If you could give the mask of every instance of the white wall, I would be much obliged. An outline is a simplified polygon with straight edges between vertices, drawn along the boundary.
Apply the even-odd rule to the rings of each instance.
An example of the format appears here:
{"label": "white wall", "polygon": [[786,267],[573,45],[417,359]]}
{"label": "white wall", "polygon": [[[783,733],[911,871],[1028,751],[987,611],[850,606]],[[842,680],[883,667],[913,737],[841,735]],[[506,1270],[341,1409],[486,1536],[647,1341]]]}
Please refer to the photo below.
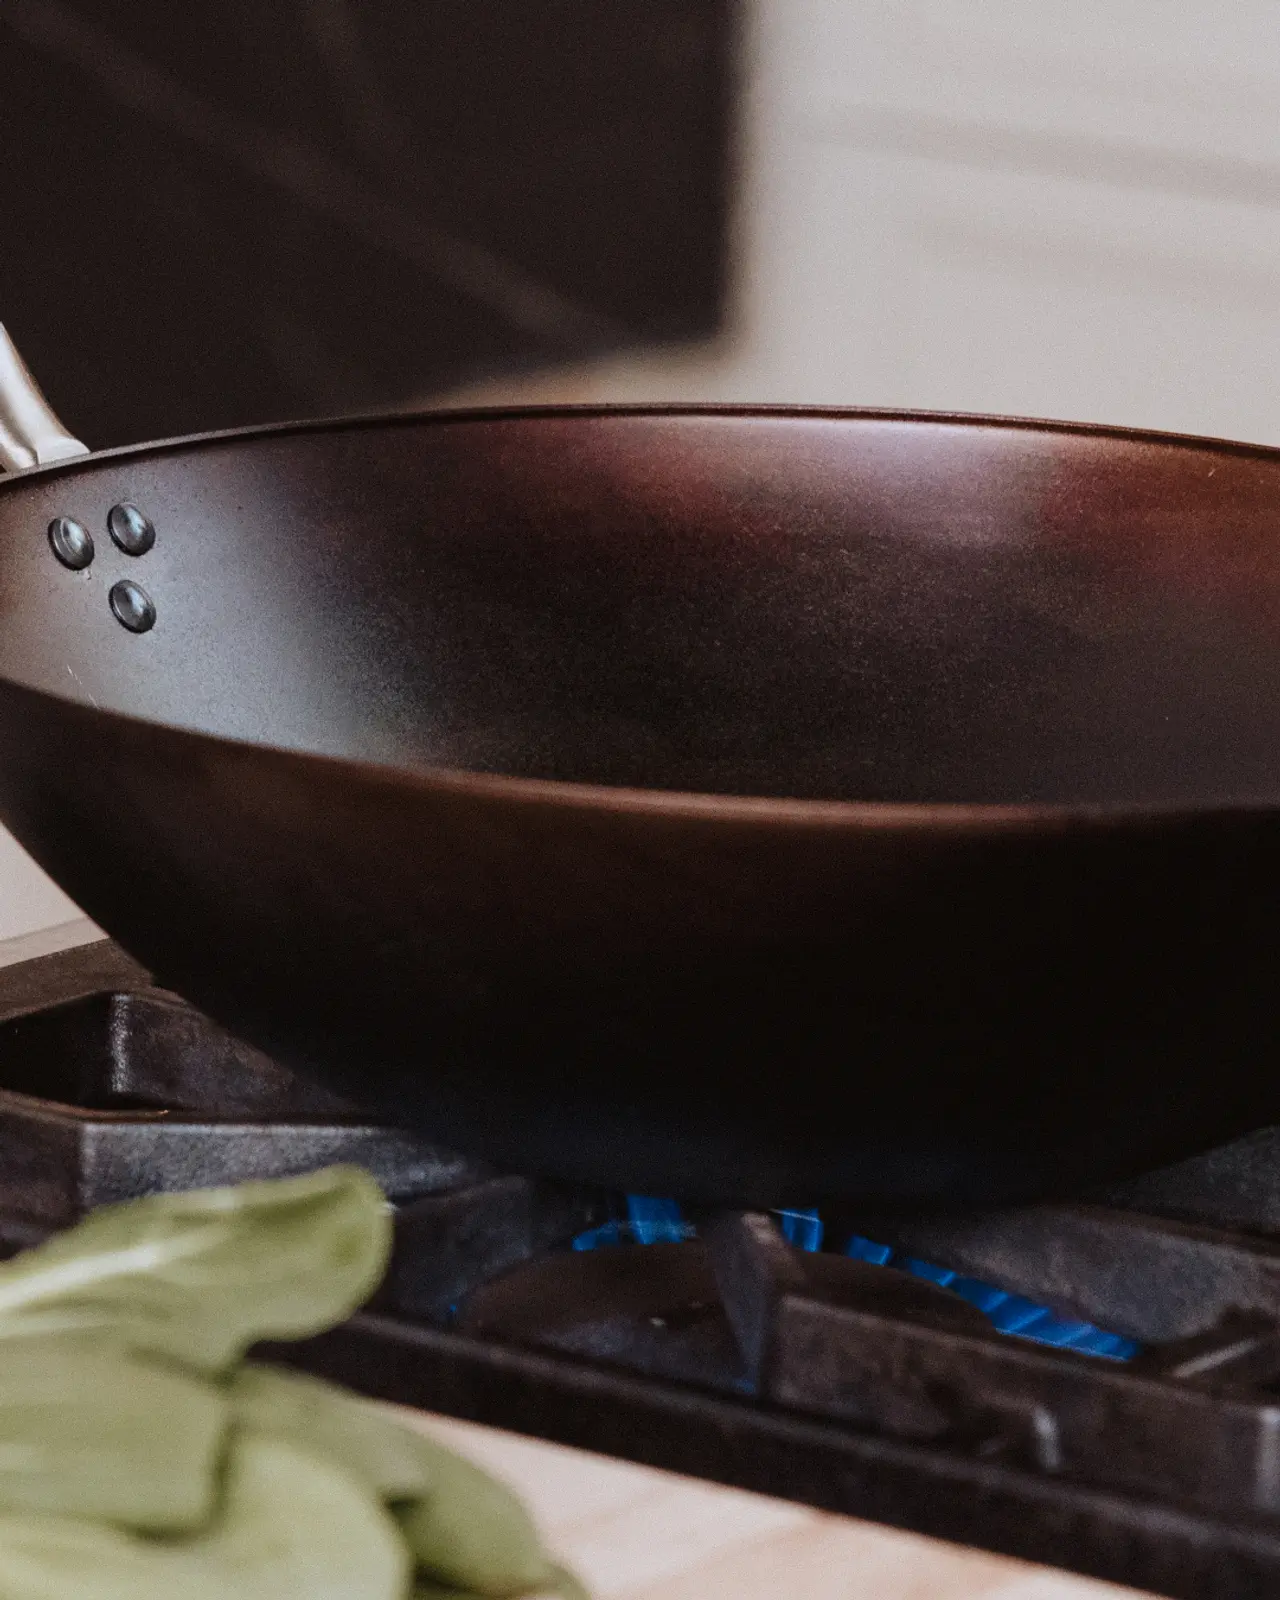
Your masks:
{"label": "white wall", "polygon": [[1179,0],[755,0],[736,338],[720,359],[633,363],[524,387],[563,396],[725,398],[950,408],[1099,420],[1280,442],[1280,6],[1261,0],[1214,6]]}
{"label": "white wall", "polygon": [[[735,331],[720,353],[634,361],[479,390],[453,398],[730,399],[950,408],[1098,420],[1280,442],[1280,5],[1274,0],[1054,0],[754,0],[744,137]],[[0,938],[65,920],[75,909],[0,835]]]}
{"label": "white wall", "polygon": [[0,941],[67,924],[80,915],[76,907],[38,868],[5,830],[0,829]]}

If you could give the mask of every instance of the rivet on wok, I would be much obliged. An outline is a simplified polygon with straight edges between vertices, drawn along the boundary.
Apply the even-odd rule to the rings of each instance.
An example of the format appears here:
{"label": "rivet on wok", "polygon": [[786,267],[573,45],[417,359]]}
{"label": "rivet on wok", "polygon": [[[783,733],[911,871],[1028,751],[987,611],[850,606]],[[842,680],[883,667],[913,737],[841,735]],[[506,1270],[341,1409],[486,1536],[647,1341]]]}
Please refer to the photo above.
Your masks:
{"label": "rivet on wok", "polygon": [[121,503],[112,507],[108,515],[108,528],[113,541],[122,551],[133,556],[143,555],[151,549],[155,542],[155,529],[149,519],[130,503]]}
{"label": "rivet on wok", "polygon": [[56,557],[63,565],[72,570],[82,570],[92,562],[95,553],[94,540],[85,526],[73,518],[61,516],[51,520],[47,530],[50,545]]}
{"label": "rivet on wok", "polygon": [[140,586],[129,580],[121,580],[112,587],[108,596],[111,609],[117,619],[126,629],[139,634],[151,630],[156,620],[156,609],[151,599]]}

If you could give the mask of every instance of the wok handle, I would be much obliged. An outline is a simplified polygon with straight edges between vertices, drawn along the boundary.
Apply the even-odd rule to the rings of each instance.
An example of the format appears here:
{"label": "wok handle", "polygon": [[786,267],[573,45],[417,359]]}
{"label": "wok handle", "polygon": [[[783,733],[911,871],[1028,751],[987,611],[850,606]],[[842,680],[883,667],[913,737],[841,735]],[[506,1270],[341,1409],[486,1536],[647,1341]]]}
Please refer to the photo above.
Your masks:
{"label": "wok handle", "polygon": [[0,471],[14,471],[64,460],[90,453],[87,446],[69,434],[51,409],[4,327],[0,323]]}

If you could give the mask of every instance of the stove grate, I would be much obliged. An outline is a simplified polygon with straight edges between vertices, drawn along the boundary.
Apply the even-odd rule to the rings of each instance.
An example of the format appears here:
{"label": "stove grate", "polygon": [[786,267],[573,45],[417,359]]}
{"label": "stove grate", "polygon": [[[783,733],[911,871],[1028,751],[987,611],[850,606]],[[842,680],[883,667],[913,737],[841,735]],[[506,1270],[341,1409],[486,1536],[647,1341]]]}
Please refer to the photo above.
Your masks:
{"label": "stove grate", "polygon": [[379,1125],[241,1045],[169,994],[108,943],[0,971],[0,1251],[25,1248],[96,1204],[140,1193],[294,1171],[341,1159],[365,1163],[397,1202],[396,1254],[376,1304],[339,1330],[271,1353],[374,1394],[1064,1567],[1186,1600],[1248,1600],[1280,1592],[1280,1130],[1269,1130],[1087,1201],[987,1215],[892,1223],[865,1216],[840,1224],[810,1212],[689,1218],[674,1201],[609,1197],[502,1173]]}

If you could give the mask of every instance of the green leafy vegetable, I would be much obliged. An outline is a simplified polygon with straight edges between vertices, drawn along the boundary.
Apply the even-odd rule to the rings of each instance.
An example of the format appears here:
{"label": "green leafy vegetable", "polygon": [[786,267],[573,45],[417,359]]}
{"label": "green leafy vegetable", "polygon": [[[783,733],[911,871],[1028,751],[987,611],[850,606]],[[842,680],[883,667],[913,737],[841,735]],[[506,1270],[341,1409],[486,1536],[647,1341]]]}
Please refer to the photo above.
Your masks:
{"label": "green leafy vegetable", "polygon": [[39,1511],[102,1519],[145,1530],[191,1530],[207,1521],[213,1510],[217,1467],[230,1407],[217,1389],[199,1379],[144,1359],[112,1342],[78,1332],[28,1335],[0,1323],[0,1511]]}
{"label": "green leafy vegetable", "polygon": [[[249,1364],[236,1375],[228,1390],[235,1419],[244,1424],[325,1454],[355,1472],[391,1504],[427,1585],[423,1594],[511,1597],[534,1593],[582,1595],[580,1587],[544,1553],[535,1527],[517,1498],[480,1469],[377,1407],[318,1379]],[[446,1586],[432,1591],[430,1582]]]}
{"label": "green leafy vegetable", "polygon": [[0,1267],[0,1320],[21,1318],[35,1329],[109,1329],[134,1350],[156,1353],[209,1373],[227,1369],[256,1339],[305,1337],[333,1325],[367,1299],[384,1272],[390,1245],[390,1213],[376,1184],[359,1168],[335,1166],[297,1178],[245,1183],[236,1187],[159,1195],[96,1211],[78,1226]]}
{"label": "green leafy vegetable", "polygon": [[0,1594],[7,1600],[271,1600],[403,1600],[410,1583],[408,1556],[392,1522],[376,1498],[349,1473],[284,1441],[245,1434],[230,1455],[221,1513],[206,1534],[179,1540],[148,1539],[84,1520],[46,1516],[0,1516]]}
{"label": "green leafy vegetable", "polygon": [[470,1462],[420,1434],[417,1441],[431,1486],[427,1494],[395,1510],[397,1519],[424,1578],[478,1595],[504,1597],[554,1591],[558,1572],[545,1553],[535,1527],[521,1503],[510,1491]]}
{"label": "green leafy vegetable", "polygon": [[385,1502],[414,1499],[427,1491],[430,1481],[418,1436],[381,1409],[320,1379],[248,1363],[236,1374],[227,1391],[235,1421],[263,1433],[293,1441],[338,1462],[371,1486]]}
{"label": "green leafy vegetable", "polygon": [[384,1272],[390,1244],[390,1212],[377,1186],[359,1169],[335,1167],[306,1177],[151,1198],[98,1211],[78,1227],[0,1267],[0,1600],[422,1600],[506,1600],[537,1593],[586,1600],[578,1581],[550,1561],[518,1499],[480,1470],[398,1421],[388,1411],[317,1379],[241,1362],[247,1346],[261,1339],[306,1336],[332,1325],[363,1302]]}

